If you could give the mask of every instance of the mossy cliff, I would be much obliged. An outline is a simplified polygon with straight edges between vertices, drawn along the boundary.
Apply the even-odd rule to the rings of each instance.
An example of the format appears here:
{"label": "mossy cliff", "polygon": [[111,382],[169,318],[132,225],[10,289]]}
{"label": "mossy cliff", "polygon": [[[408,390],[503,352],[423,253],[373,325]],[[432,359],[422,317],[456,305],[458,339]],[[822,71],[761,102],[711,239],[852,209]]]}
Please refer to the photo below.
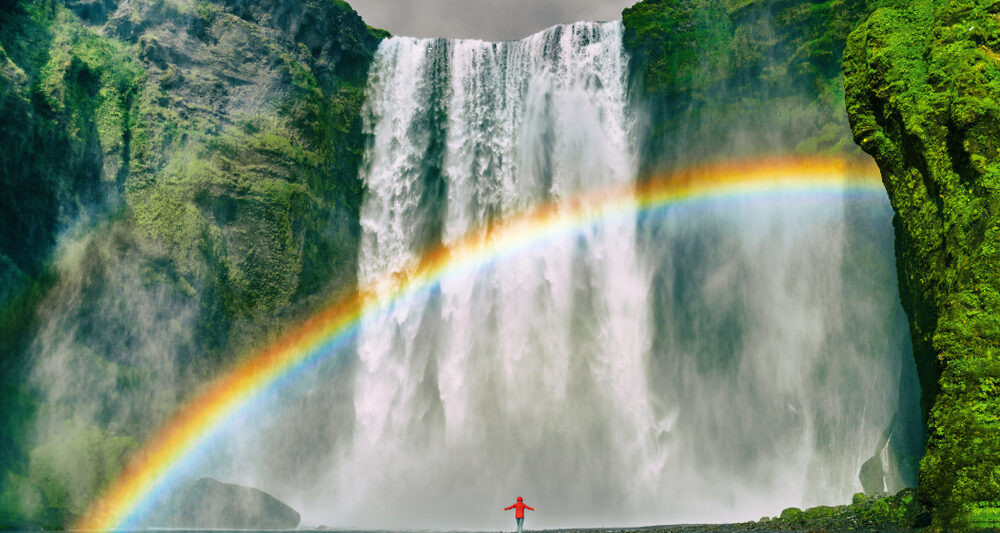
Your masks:
{"label": "mossy cliff", "polygon": [[[361,190],[357,175],[364,143],[359,122],[368,66],[384,32],[370,28],[341,0],[246,1],[242,0],[4,0],[0,5],[0,197],[0,399],[0,524],[62,524],[83,510],[134,446],[193,389],[245,352],[333,294],[354,285]],[[86,468],[66,469],[68,457],[85,457]]]}
{"label": "mossy cliff", "polygon": [[920,495],[935,508],[935,523],[960,529],[975,526],[1000,526],[1000,269],[1000,22],[1000,3],[995,0],[954,0],[947,2],[916,0],[876,11],[851,35],[845,55],[846,100],[856,142],[877,160],[895,211],[896,249],[900,295],[909,318],[922,389],[929,439],[920,470]]}

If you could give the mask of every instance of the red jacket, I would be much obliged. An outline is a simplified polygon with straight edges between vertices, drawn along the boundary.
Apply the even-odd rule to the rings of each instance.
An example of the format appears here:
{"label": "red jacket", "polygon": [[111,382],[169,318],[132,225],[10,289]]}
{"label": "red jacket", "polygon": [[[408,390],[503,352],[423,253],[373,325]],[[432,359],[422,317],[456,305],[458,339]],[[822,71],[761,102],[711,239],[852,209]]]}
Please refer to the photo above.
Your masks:
{"label": "red jacket", "polygon": [[516,509],[515,518],[524,518],[524,509],[535,511],[533,508],[521,502],[517,502],[511,506],[505,508],[504,510]]}

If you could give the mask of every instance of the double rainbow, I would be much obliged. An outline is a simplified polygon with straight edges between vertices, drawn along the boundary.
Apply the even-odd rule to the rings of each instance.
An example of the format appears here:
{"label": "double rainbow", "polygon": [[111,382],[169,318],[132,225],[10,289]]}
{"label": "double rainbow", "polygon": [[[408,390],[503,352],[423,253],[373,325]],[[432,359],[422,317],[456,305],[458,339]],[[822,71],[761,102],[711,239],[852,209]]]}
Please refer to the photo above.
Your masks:
{"label": "double rainbow", "polygon": [[383,310],[414,293],[434,287],[444,278],[488,264],[500,257],[618,217],[685,204],[762,196],[831,194],[840,196],[853,192],[871,193],[882,189],[879,172],[872,162],[834,158],[811,157],[807,158],[770,158],[694,167],[637,183],[590,191],[497,222],[457,242],[430,251],[401,275],[389,275],[347,296],[335,300],[268,347],[240,361],[230,371],[190,398],[163,427],[154,433],[74,528],[84,530],[109,530],[127,528],[176,481],[178,464],[206,443],[211,432],[256,399],[294,377],[295,372],[330,355],[355,331],[363,318]]}

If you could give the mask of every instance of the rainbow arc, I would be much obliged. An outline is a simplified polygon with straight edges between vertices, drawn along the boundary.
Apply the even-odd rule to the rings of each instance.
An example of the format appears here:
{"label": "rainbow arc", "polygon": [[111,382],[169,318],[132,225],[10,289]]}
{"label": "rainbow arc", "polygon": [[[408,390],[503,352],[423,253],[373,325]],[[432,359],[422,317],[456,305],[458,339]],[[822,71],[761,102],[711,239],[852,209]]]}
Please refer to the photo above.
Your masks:
{"label": "rainbow arc", "polygon": [[430,251],[401,273],[390,273],[353,293],[337,298],[272,344],[242,359],[228,372],[192,396],[167,423],[148,439],[102,496],[90,508],[74,529],[103,531],[129,528],[176,480],[171,474],[182,460],[204,446],[213,430],[258,398],[294,378],[296,372],[334,354],[365,317],[382,311],[408,296],[433,287],[446,278],[486,265],[503,257],[571,232],[576,232],[622,216],[630,216],[681,205],[756,197],[769,197],[786,194],[823,195],[840,198],[844,193],[881,191],[882,183],[874,162],[827,157],[759,159],[693,167],[630,184],[589,191],[497,221],[453,243]]}

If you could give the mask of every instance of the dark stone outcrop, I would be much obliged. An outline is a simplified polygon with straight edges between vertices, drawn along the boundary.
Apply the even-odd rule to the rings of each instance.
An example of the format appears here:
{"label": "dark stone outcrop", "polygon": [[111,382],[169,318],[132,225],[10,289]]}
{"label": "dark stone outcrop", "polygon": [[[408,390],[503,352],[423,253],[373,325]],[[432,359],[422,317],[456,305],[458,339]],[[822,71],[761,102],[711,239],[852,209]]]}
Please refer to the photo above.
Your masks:
{"label": "dark stone outcrop", "polygon": [[178,487],[164,501],[157,512],[145,522],[146,527],[162,528],[213,529],[294,529],[301,522],[299,513],[274,497],[258,489],[220,482],[211,478],[202,478]]}

